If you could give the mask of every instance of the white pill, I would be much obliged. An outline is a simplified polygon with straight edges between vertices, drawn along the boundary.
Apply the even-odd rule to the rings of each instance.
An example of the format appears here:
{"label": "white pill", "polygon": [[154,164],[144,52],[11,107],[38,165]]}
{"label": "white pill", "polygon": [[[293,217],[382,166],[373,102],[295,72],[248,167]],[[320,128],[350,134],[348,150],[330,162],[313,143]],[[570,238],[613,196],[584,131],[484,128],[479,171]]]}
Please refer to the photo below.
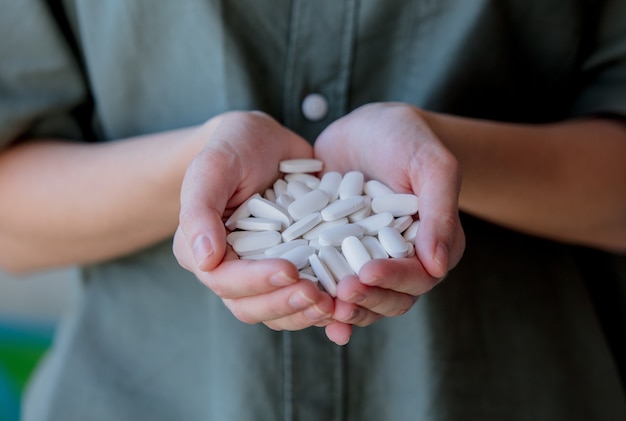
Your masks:
{"label": "white pill", "polygon": [[324,174],[322,177],[318,188],[321,190],[326,192],[329,197],[330,201],[334,201],[338,198],[338,194],[339,186],[342,180],[342,176],[340,172],[332,171]]}
{"label": "white pill", "polygon": [[279,257],[289,261],[295,265],[297,269],[301,269],[309,264],[309,256],[315,253],[315,249],[307,245],[294,248],[286,252]]}
{"label": "white pill", "polygon": [[294,199],[287,193],[285,193],[279,196],[278,196],[276,200],[276,204],[281,208],[286,211],[291,203],[293,203]]}
{"label": "white pill", "polygon": [[283,179],[279,179],[274,182],[273,187],[274,193],[277,198],[286,193],[287,193],[287,182]]}
{"label": "white pill", "polygon": [[320,243],[318,238],[316,238],[314,239],[308,240],[308,245],[318,250],[322,247]]}
{"label": "white pill", "polygon": [[287,212],[277,205],[261,197],[256,197],[248,202],[248,208],[252,216],[262,218],[273,219],[281,222],[282,227],[285,228],[292,224],[292,220]]}
{"label": "white pill", "polygon": [[403,236],[405,240],[412,242],[414,241],[417,235],[417,230],[418,232],[420,221],[416,220],[412,222],[412,224],[403,232]]}
{"label": "white pill", "polygon": [[399,233],[403,233],[413,222],[413,220],[412,216],[408,215],[407,216],[403,216],[396,218],[390,226],[397,230]]}
{"label": "white pill", "polygon": [[313,159],[293,159],[289,160],[284,160],[280,162],[279,167],[279,171],[285,173],[313,173],[320,172],[323,168],[323,162],[319,160]]}
{"label": "white pill", "polygon": [[386,212],[391,212],[396,217],[416,214],[418,210],[418,197],[412,194],[392,194],[390,195],[385,195],[375,196],[372,201],[371,207],[373,212],[377,213]]}
{"label": "white pill", "polygon": [[297,199],[302,196],[313,190],[304,183],[300,181],[293,181],[288,183],[287,187],[287,191],[289,195],[295,199]]}
{"label": "white pill", "polygon": [[291,174],[287,174],[284,178],[287,182],[298,181],[303,183],[307,186],[312,189],[317,189],[320,183],[320,179],[314,175],[303,173],[292,173]]}
{"label": "white pill", "polygon": [[373,198],[380,195],[387,195],[396,193],[392,189],[383,183],[377,180],[370,180],[365,183],[364,188],[364,193]]}
{"label": "white pill", "polygon": [[358,275],[360,268],[372,258],[365,247],[357,237],[351,236],[344,239],[341,245],[341,250],[346,260],[354,272]]}
{"label": "white pill", "polygon": [[276,201],[276,196],[274,190],[271,188],[267,188],[269,189],[266,189],[264,194],[263,197],[273,203],[277,202]]}
{"label": "white pill", "polygon": [[325,230],[319,234],[319,241],[322,246],[333,246],[337,247],[340,246],[345,238],[352,236],[359,238],[363,237],[364,229],[360,225],[354,224],[345,224]]}
{"label": "white pill", "polygon": [[304,246],[308,246],[308,241],[303,239],[297,239],[295,240],[281,243],[271,247],[264,250],[264,255],[268,258],[276,258],[280,256],[288,251],[297,247]]}
{"label": "white pill", "polygon": [[397,258],[406,257],[408,254],[408,245],[406,241],[399,232],[395,229],[391,227],[384,227],[379,230],[378,235],[378,239],[385,250],[391,257]]}
{"label": "white pill", "polygon": [[385,250],[380,243],[375,237],[371,236],[365,236],[360,240],[365,247],[372,259],[385,259],[389,257],[388,253]]}
{"label": "white pill", "polygon": [[339,198],[344,199],[349,197],[360,196],[363,194],[364,175],[359,171],[350,171],[344,175],[339,186],[338,190]]}
{"label": "white pill", "polygon": [[330,204],[320,211],[324,221],[332,221],[349,215],[361,209],[365,206],[365,202],[362,196],[355,196],[344,199],[340,199],[330,203]]}
{"label": "white pill", "polygon": [[240,256],[240,259],[245,260],[263,260],[267,258],[264,253],[256,253],[258,254],[244,255]]}
{"label": "white pill", "polygon": [[301,271],[299,271],[299,275],[300,279],[305,279],[318,284],[319,280],[315,275],[305,272]]}
{"label": "white pill", "polygon": [[242,218],[236,221],[236,228],[243,230],[250,231],[279,231],[281,228],[281,222],[277,220],[264,218],[250,217]]}
{"label": "white pill", "polygon": [[230,233],[229,233],[226,238],[227,243],[232,246],[235,240],[239,237],[247,235],[247,232],[245,231],[234,231]]}
{"label": "white pill", "polygon": [[347,262],[345,258],[337,248],[330,246],[324,246],[319,249],[318,256],[330,271],[335,279],[339,281],[347,276],[355,273]]}
{"label": "white pill", "polygon": [[320,233],[328,229],[338,226],[348,224],[348,218],[341,218],[336,220],[330,221],[324,221],[319,224],[311,230],[304,234],[303,233],[303,238],[310,240],[317,239]]}
{"label": "white pill", "polygon": [[384,212],[368,216],[367,218],[354,222],[363,227],[365,235],[375,235],[378,233],[379,229],[385,226],[389,226],[393,223],[394,219],[393,215],[389,212]]}
{"label": "white pill", "polygon": [[259,193],[256,193],[250,197],[239,206],[230,216],[225,223],[225,225],[229,230],[233,231],[236,227],[236,221],[241,218],[245,217],[249,217],[251,214],[248,208],[248,204],[252,199],[261,197]]}
{"label": "white pill", "polygon": [[405,257],[414,257],[416,253],[415,252],[415,248],[413,244],[407,241],[407,245],[408,249],[407,256]]}
{"label": "white pill", "polygon": [[364,201],[364,205],[363,208],[349,215],[348,217],[351,222],[354,222],[359,221],[371,215],[371,197],[367,196],[362,196]]}
{"label": "white pill", "polygon": [[266,249],[281,243],[281,235],[276,231],[270,231],[254,232],[244,231],[245,235],[238,236],[234,240],[232,246],[235,252],[241,256],[261,253]]}
{"label": "white pill", "polygon": [[322,221],[320,212],[315,212],[304,217],[300,219],[283,231],[282,238],[284,242],[289,242],[303,235],[312,229],[316,226]]}
{"label": "white pill", "polygon": [[294,220],[298,220],[314,212],[318,212],[327,206],[329,199],[326,193],[321,190],[315,189],[303,195],[296,199],[289,205],[288,210],[289,213]]}
{"label": "white pill", "polygon": [[336,284],[335,280],[332,275],[328,269],[316,254],[309,255],[309,262],[315,274],[323,288],[333,297],[336,297]]}

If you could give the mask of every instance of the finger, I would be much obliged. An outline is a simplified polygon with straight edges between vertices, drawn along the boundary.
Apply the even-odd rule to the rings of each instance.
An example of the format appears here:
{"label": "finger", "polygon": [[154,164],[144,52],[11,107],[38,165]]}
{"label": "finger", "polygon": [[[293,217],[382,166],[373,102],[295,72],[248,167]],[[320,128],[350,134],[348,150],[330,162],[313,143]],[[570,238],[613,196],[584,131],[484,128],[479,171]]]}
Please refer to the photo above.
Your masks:
{"label": "finger", "polygon": [[361,327],[364,327],[374,323],[385,316],[374,312],[368,309],[355,304],[344,302],[340,300],[335,300],[335,311],[333,314],[333,319],[340,322]]}
{"label": "finger", "polygon": [[298,271],[293,264],[286,260],[282,259],[252,260],[239,259],[229,246],[226,257],[219,266],[210,271],[197,273],[198,279],[223,299],[237,299],[256,296],[269,293],[283,287],[295,284],[299,281]]}
{"label": "finger", "polygon": [[200,270],[209,270],[217,266],[225,254],[226,234],[222,218],[227,201],[235,189],[231,183],[234,178],[222,176],[228,172],[228,166],[225,159],[220,159],[219,154],[204,151],[192,162],[187,171],[181,189],[181,208],[179,220],[179,227],[194,257],[194,261]]}
{"label": "finger", "polygon": [[416,257],[410,258],[376,259],[366,263],[361,269],[359,273],[360,282],[368,286],[373,286],[405,294],[414,297],[421,295],[429,291],[439,283],[440,279],[432,276],[427,272],[421,262]]}
{"label": "finger", "polygon": [[415,243],[417,256],[431,276],[441,279],[460,259],[459,250],[464,249],[464,237],[460,222],[458,211],[458,197],[461,183],[459,166],[455,157],[446,150],[437,146],[421,148],[420,154],[416,154],[411,158],[409,172],[414,191],[419,194],[419,216],[421,223],[417,234]]}
{"label": "finger", "polygon": [[352,334],[352,325],[335,321],[328,324],[325,329],[326,336],[333,342],[339,345],[346,345],[349,341]]}
{"label": "finger", "polygon": [[300,280],[296,284],[281,288],[269,293],[232,300],[224,300],[225,304],[238,319],[246,323],[257,323],[281,319],[301,313],[303,317],[294,319],[301,325],[282,326],[282,329],[297,329],[304,325],[309,326],[320,321],[331,317],[334,307],[332,298],[318,289],[316,285],[307,280]]}
{"label": "finger", "polygon": [[[342,302],[353,304],[380,316],[393,317],[401,315],[407,312],[418,299],[414,296],[384,288],[368,286],[360,282],[358,278],[350,276],[342,279],[337,286],[337,298]],[[358,314],[358,310],[354,308],[355,314],[349,315],[344,314],[338,316],[339,306],[337,305],[334,316],[338,320],[355,324],[372,322],[378,319],[370,321],[371,317],[366,314]]]}

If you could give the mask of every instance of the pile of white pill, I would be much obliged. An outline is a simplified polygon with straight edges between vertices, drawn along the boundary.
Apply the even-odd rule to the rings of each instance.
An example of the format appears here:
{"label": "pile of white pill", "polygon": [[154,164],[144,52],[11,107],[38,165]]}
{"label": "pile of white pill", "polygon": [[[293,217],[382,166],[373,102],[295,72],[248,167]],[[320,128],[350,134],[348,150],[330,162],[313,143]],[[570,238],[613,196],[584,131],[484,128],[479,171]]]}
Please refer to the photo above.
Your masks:
{"label": "pile of white pill", "polygon": [[326,172],[319,178],[313,175],[323,170],[323,161],[312,159],[295,159],[281,161],[279,170],[285,175],[262,195],[256,194],[247,199],[225,222],[226,227],[231,231],[226,240],[241,259],[283,258],[293,263],[298,268],[301,277],[318,283],[332,296],[336,296],[336,283],[346,275],[357,274],[362,266],[371,259],[409,257],[414,255],[413,243],[419,224],[418,213],[418,197],[412,194],[399,194],[377,180],[365,180],[362,172],[354,171],[343,174],[336,172]]}

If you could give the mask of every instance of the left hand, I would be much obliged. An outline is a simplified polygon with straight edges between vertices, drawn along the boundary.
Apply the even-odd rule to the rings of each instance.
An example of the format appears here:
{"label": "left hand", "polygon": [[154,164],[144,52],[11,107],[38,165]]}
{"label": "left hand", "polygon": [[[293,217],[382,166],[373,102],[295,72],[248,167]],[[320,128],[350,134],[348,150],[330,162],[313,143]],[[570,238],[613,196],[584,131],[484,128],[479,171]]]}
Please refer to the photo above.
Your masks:
{"label": "left hand", "polygon": [[344,173],[351,170],[360,170],[369,179],[377,179],[398,192],[413,193],[419,197],[420,228],[415,241],[416,256],[412,258],[373,260],[365,264],[357,276],[346,277],[339,282],[333,317],[335,321],[326,327],[327,336],[336,343],[347,343],[351,334],[351,325],[366,326],[384,317],[398,316],[408,311],[420,296],[438,284],[459,261],[465,248],[465,238],[458,215],[458,198],[461,182],[460,168],[454,156],[432,132],[420,116],[419,109],[406,104],[391,103],[368,104],[336,121],[323,131],[315,142],[315,157],[324,161],[326,171],[334,170]]}

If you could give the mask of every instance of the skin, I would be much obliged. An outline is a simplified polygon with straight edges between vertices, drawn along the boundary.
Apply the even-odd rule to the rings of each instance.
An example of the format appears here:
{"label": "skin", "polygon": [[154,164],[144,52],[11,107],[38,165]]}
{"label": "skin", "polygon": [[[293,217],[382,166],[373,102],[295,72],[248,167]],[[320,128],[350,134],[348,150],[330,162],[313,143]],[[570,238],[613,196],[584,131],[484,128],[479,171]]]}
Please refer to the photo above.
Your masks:
{"label": "skin", "polygon": [[[366,326],[384,317],[393,317],[408,311],[419,296],[433,288],[460,260],[465,244],[458,216],[459,209],[511,228],[560,241],[626,253],[626,198],[622,191],[626,181],[626,131],[621,121],[599,118],[590,118],[543,125],[518,125],[466,119],[425,111],[405,104],[379,103],[361,107],[329,126],[319,137],[314,148],[265,114],[253,112],[231,112],[212,119],[199,127],[97,145],[38,139],[23,141],[0,153],[0,267],[16,272],[101,261],[127,254],[174,235],[174,252],[179,262],[222,298],[233,314],[245,323],[263,323],[275,330],[297,330],[312,326],[325,326],[328,338],[339,344],[347,344],[354,326]],[[263,191],[278,175],[276,170],[281,159],[315,156],[325,161],[327,170],[358,169],[398,190],[419,194],[421,226],[416,241],[416,258],[368,262],[358,275],[340,280],[336,301],[299,278],[294,265],[279,259],[256,262],[238,260],[226,245],[223,218],[254,192]]]}

